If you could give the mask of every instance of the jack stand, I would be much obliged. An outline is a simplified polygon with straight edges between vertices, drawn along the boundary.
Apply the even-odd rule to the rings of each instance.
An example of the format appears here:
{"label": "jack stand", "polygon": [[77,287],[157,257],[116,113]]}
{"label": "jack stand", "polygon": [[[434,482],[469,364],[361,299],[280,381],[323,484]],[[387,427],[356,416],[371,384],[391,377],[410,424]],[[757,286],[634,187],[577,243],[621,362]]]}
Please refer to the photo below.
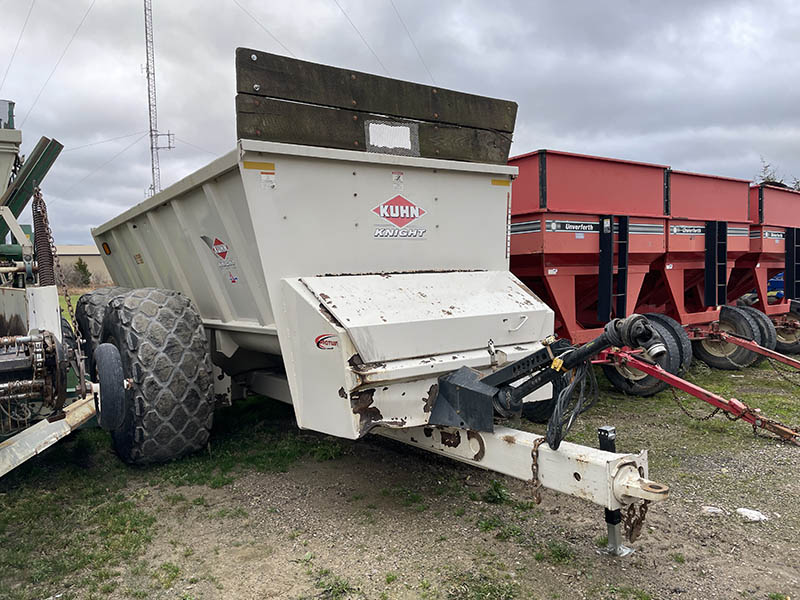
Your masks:
{"label": "jack stand", "polygon": [[[636,550],[624,545],[621,530],[621,509],[613,510],[605,509],[605,521],[607,525],[607,547],[596,551],[599,553],[620,557],[628,556]],[[599,445],[601,450],[612,452],[616,452],[616,431],[614,426],[603,426],[598,429]]]}

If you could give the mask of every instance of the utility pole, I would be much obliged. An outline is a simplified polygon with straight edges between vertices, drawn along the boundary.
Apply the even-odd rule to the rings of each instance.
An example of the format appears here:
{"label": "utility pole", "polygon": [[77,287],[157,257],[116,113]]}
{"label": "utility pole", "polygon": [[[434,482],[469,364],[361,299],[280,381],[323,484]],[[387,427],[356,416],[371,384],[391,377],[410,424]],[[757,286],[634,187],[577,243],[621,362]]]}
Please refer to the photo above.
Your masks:
{"label": "utility pole", "polygon": [[[158,153],[160,149],[172,149],[174,145],[174,134],[170,133],[162,134],[158,133],[157,116],[154,47],[152,17],[152,0],[144,0],[146,55],[146,72],[148,88],[149,130],[151,160],[152,182],[150,189],[151,196],[161,191],[159,157]],[[167,146],[159,146],[158,142],[160,136],[167,136]]]}

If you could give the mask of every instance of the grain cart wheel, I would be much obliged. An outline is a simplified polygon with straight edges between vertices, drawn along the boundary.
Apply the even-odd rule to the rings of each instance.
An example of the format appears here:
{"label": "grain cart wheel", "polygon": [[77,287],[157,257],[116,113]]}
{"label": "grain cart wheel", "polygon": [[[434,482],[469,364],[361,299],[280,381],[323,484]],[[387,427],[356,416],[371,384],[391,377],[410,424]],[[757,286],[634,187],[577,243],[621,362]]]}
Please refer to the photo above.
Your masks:
{"label": "grain cart wheel", "polygon": [[75,312],[75,317],[81,336],[85,340],[84,351],[86,358],[86,372],[90,374],[91,380],[97,382],[96,369],[93,358],[94,349],[100,344],[100,340],[104,315],[109,302],[112,298],[129,292],[130,288],[118,287],[108,287],[97,289],[81,296],[78,301]]}
{"label": "grain cart wheel", "polygon": [[77,339],[73,330],[69,322],[66,318],[62,317],[61,320],[62,343],[66,348],[77,349]]}
{"label": "grain cart wheel", "polygon": [[658,313],[649,313],[644,315],[651,321],[658,322],[668,329],[676,340],[680,353],[680,367],[677,374],[681,376],[687,372],[691,365],[693,357],[691,341],[685,329],[674,319],[666,315]]}
{"label": "grain cart wheel", "polygon": [[[653,395],[667,388],[668,384],[656,378],[624,365],[609,364],[602,366],[604,373],[614,387],[627,394],[645,397]],[[676,374],[680,368],[681,356],[677,339],[660,321],[650,321],[653,328],[664,343],[667,351],[655,358],[649,356],[647,352],[642,352],[642,357],[647,360],[658,364],[669,373]]]}
{"label": "grain cart wheel", "polygon": [[[701,359],[710,367],[726,370],[733,370],[752,365],[756,360],[758,355],[741,347],[727,342],[713,340],[707,338],[693,342],[694,355]],[[753,317],[741,308],[737,307],[724,306],[720,312],[719,330],[761,343],[761,336],[759,327]]]}
{"label": "grain cart wheel", "polygon": [[791,312],[785,315],[781,315],[795,327],[776,326],[776,337],[777,335],[775,351],[785,354],[800,354],[800,315],[794,312]]}
{"label": "grain cart wheel", "polygon": [[553,396],[552,398],[545,400],[533,402],[523,402],[522,411],[522,416],[531,421],[537,423],[547,423],[554,410],[557,399]]}
{"label": "grain cart wheel", "polygon": [[94,353],[97,379],[100,385],[100,398],[96,405],[98,424],[107,431],[113,432],[121,427],[124,421],[126,408],[126,395],[123,370],[120,353],[116,346],[110,343],[103,343],[96,348]]}
{"label": "grain cart wheel", "polygon": [[[775,326],[770,318],[764,312],[752,307],[742,307],[740,308],[752,317],[758,327],[761,339],[761,346],[770,350],[775,350],[777,341],[777,332]],[[754,365],[762,363],[766,357],[757,353]]]}
{"label": "grain cart wheel", "polygon": [[131,382],[125,396],[125,415],[121,426],[111,433],[115,450],[126,462],[140,464],[167,461],[203,448],[207,442],[213,419],[213,392],[212,369],[205,331],[200,317],[189,298],[173,291],[144,287],[112,299],[105,314],[101,339],[118,347],[124,375]]}

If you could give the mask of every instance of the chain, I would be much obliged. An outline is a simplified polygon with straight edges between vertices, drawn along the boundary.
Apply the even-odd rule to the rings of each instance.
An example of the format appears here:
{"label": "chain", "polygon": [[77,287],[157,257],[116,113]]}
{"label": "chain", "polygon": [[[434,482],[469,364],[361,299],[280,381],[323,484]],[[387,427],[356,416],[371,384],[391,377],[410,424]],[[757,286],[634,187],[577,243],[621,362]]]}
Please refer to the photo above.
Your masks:
{"label": "chain", "polygon": [[53,256],[54,268],[58,284],[65,299],[65,303],[68,312],[70,325],[77,336],[79,335],[77,324],[65,276],[60,264],[55,243],[49,223],[46,205],[42,196],[40,188],[36,187],[34,191],[34,196],[32,209],[39,212],[47,232],[48,242]]}
{"label": "chain", "polygon": [[672,396],[676,403],[683,413],[691,419],[698,421],[706,421],[714,417],[721,409],[717,406],[710,414],[700,417],[694,415],[684,406],[677,393],[674,387],[670,387],[670,389]]}
{"label": "chain", "polygon": [[783,379],[789,383],[796,386],[800,387],[800,383],[799,383],[788,375],[789,371],[778,368],[776,361],[770,357],[766,357],[769,364],[776,374]]}
{"label": "chain", "polygon": [[541,503],[541,492],[542,484],[539,479],[538,466],[538,451],[540,446],[546,441],[546,437],[539,437],[534,443],[531,451],[532,465],[532,480],[531,478],[533,500],[537,505]]}
{"label": "chain", "polygon": [[650,500],[644,500],[639,506],[637,513],[637,504],[630,504],[624,513],[623,520],[623,527],[628,541],[632,543],[636,541],[640,535],[649,508]]}

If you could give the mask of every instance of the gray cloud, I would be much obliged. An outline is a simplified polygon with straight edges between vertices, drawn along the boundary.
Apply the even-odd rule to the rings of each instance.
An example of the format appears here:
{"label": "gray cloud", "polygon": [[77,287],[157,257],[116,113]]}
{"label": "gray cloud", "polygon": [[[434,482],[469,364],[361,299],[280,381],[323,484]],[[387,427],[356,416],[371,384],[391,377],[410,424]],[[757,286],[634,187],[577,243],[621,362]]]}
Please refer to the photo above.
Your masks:
{"label": "gray cloud", "polygon": [[[746,178],[756,175],[763,155],[788,178],[800,174],[800,130],[798,72],[800,6],[791,1],[566,2],[394,0],[439,86],[515,100],[520,106],[513,153],[544,147],[668,164],[676,168]],[[177,133],[177,148],[161,153],[162,183],[166,186],[234,147],[234,49],[241,45],[284,54],[281,48],[231,0],[155,2],[154,15],[160,129]],[[29,151],[41,135],[56,137],[69,148],[147,130],[146,83],[141,68],[145,61],[142,6],[140,1],[98,1],[23,127],[24,149]],[[44,186],[58,243],[88,243],[90,229],[143,199],[150,180],[148,141],[138,135],[62,153]],[[268,3],[238,0],[299,58],[381,74],[382,69],[331,0],[300,0]],[[18,123],[23,119],[91,0],[38,0],[0,97],[16,100]],[[387,0],[339,0],[393,77],[429,83],[430,79]],[[0,70],[6,67],[30,3],[26,0],[0,0],[4,16],[0,49]],[[109,160],[133,142],[137,142],[104,167]]]}

